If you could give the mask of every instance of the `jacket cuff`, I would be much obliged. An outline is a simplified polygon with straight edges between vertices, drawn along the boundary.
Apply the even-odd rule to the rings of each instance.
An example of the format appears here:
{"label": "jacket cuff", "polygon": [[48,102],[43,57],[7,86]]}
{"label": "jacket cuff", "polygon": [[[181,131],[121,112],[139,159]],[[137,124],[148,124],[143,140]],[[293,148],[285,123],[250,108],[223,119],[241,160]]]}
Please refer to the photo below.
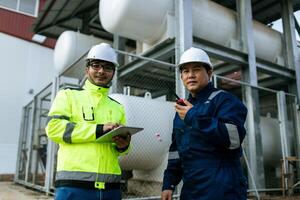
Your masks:
{"label": "jacket cuff", "polygon": [[97,139],[106,133],[103,132],[103,124],[97,124],[96,129],[96,134],[95,132],[96,136],[96,140]]}
{"label": "jacket cuff", "polygon": [[126,151],[129,147],[129,145],[123,148],[119,148],[116,146],[117,151],[120,153],[122,153]]}
{"label": "jacket cuff", "polygon": [[173,185],[163,184],[162,189],[162,191],[167,190],[173,190],[174,192],[175,188],[175,185]]}

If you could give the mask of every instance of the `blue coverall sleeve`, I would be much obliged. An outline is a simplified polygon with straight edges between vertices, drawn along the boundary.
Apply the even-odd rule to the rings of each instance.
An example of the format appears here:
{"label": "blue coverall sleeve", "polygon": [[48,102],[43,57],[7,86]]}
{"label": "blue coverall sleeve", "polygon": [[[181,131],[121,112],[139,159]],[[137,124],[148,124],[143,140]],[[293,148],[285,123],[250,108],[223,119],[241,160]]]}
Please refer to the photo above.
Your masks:
{"label": "blue coverall sleeve", "polygon": [[172,142],[170,148],[169,147],[168,164],[166,169],[164,172],[163,185],[162,190],[174,190],[176,185],[181,181],[182,177],[182,170],[176,143],[176,140],[173,132],[172,137]]}
{"label": "blue coverall sleeve", "polygon": [[187,112],[184,122],[189,126],[195,131],[201,133],[201,137],[211,144],[221,148],[232,149],[238,149],[240,146],[245,136],[246,132],[244,125],[246,119],[247,113],[247,109],[241,101],[237,98],[227,93],[227,94],[220,95],[215,96],[216,100],[214,102],[214,109],[207,109],[208,104],[202,103],[198,104],[193,107]]}

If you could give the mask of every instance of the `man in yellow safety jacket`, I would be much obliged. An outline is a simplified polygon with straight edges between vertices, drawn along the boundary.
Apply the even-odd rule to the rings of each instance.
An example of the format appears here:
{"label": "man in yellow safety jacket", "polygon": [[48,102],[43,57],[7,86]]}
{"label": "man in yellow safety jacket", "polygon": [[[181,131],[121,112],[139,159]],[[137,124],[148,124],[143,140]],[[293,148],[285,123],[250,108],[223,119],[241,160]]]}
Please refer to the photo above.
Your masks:
{"label": "man in yellow safety jacket", "polygon": [[55,183],[56,188],[55,195],[55,200],[89,200],[104,199],[117,200],[121,199],[120,183],[121,175],[121,170],[118,161],[118,156],[128,153],[130,141],[130,134],[127,138],[119,137],[113,137],[113,143],[97,143],[95,140],[105,133],[121,125],[124,125],[126,120],[123,106],[119,103],[108,96],[109,86],[114,75],[116,66],[118,65],[116,53],[112,47],[105,43],[101,43],[92,47],[89,52],[87,57],[86,72],[87,79],[82,89],[65,89],[59,91],[53,103],[49,113],[49,121],[46,128],[46,132],[49,138],[59,145],[57,161],[57,169]]}

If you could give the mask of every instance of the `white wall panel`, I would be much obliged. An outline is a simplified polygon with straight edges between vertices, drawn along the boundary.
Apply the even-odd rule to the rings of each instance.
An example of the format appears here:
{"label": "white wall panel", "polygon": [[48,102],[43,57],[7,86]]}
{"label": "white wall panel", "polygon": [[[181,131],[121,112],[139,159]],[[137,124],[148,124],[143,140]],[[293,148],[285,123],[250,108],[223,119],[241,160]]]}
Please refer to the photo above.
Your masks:
{"label": "white wall panel", "polygon": [[[9,174],[15,172],[15,168],[18,145],[18,140],[21,121],[22,107],[33,99],[33,95],[35,94],[52,81],[54,72],[53,65],[53,50],[39,45],[4,34],[0,32],[0,68],[1,72],[0,85],[0,128],[0,152],[2,152],[0,155],[0,174]],[[30,94],[27,92],[33,88],[34,94]]]}

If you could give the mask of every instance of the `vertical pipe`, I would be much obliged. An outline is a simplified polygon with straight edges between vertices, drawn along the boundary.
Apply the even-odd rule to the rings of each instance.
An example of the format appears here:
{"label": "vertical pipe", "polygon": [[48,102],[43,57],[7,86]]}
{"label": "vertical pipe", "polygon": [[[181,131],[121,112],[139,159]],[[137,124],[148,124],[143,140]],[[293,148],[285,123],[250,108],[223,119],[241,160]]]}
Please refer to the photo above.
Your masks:
{"label": "vertical pipe", "polygon": [[[55,161],[55,153],[56,147],[55,143],[48,139],[47,152],[46,164],[45,181],[45,188],[46,194],[49,194],[50,192],[51,187],[53,184],[54,171],[55,165],[54,167]],[[59,77],[55,77],[52,82],[51,100],[51,104],[52,103],[59,89]]]}
{"label": "vertical pipe", "polygon": [[[249,161],[250,167],[254,175],[254,179],[258,188],[265,188],[265,177],[263,157],[260,123],[259,100],[259,95],[257,89],[251,87],[245,86],[243,89],[243,98],[246,105],[248,109],[247,126],[247,138],[246,142],[248,143],[246,151],[249,156]],[[238,20],[238,30],[241,43],[241,50],[248,53],[248,66],[243,67],[243,80],[253,86],[257,86],[256,54],[254,44],[253,27],[251,1],[245,0],[237,0]],[[254,189],[254,184],[249,180],[250,185],[249,189]]]}
{"label": "vertical pipe", "polygon": [[[287,121],[288,121],[287,116],[286,97],[284,92],[283,91],[279,91],[278,93],[277,91],[277,97],[278,115],[279,125],[280,131],[281,145],[283,164],[284,164],[283,173],[286,174],[289,172],[288,165],[286,158],[290,156],[291,155],[290,146],[290,142],[288,138]],[[288,188],[287,180],[285,176],[285,188]]]}
{"label": "vertical pipe", "polygon": [[25,182],[28,183],[29,175],[31,172],[32,153],[33,149],[33,137],[35,130],[36,117],[37,97],[35,96],[33,101],[33,105],[32,112],[33,112],[31,124],[31,130],[29,132],[28,150],[28,154],[26,166],[25,178]]}
{"label": "vertical pipe", "polygon": [[[125,38],[123,38],[116,34],[114,34],[113,47],[113,48],[117,50],[121,50],[124,51],[125,49]],[[112,85],[110,91],[110,93],[116,93],[120,92],[120,83],[118,79],[118,66],[115,70],[115,72],[114,77],[112,81]],[[119,66],[123,65],[125,62],[125,56],[121,54],[119,52],[117,56],[118,60]]]}
{"label": "vertical pipe", "polygon": [[[193,43],[192,12],[192,0],[175,0],[175,59],[176,65],[179,63],[181,54],[187,49],[191,47],[192,47]],[[187,91],[181,81],[180,74],[178,67],[176,67],[175,70],[175,79],[176,93],[181,97],[187,98]],[[178,194],[182,187],[182,182],[180,182],[176,189],[176,193]]]}
{"label": "vertical pipe", "polygon": [[297,44],[295,32],[295,23],[293,11],[293,5],[291,0],[281,0],[282,14],[283,29],[284,43],[284,47],[285,47],[284,51],[285,63],[289,68],[294,69],[295,69],[296,75],[296,82],[293,86],[297,92],[298,102],[299,104],[300,98],[300,63],[298,59]]}
{"label": "vertical pipe", "polygon": [[218,88],[218,84],[217,80],[218,82],[218,77],[214,75],[212,76],[214,85],[215,88]]}
{"label": "vertical pipe", "polygon": [[[296,121],[296,127],[299,128],[299,120],[300,112],[299,108],[300,98],[300,64],[299,55],[297,51],[297,44],[295,32],[297,21],[295,21],[294,16],[293,5],[292,0],[281,0],[282,16],[283,27],[284,49],[285,64],[288,65],[286,66],[295,70],[296,77],[296,81],[290,85],[290,89],[295,92],[297,93],[297,102],[298,106],[296,110],[295,109],[296,118],[295,123]],[[296,132],[297,142],[298,146],[297,147],[298,150],[296,154],[298,154],[297,155],[299,159],[300,154],[299,150],[300,138],[300,132],[298,128]],[[285,162],[285,167],[287,167],[286,164]],[[287,182],[284,183],[287,184]]]}
{"label": "vertical pipe", "polygon": [[[175,0],[175,21],[176,19],[175,26],[176,34],[175,43],[175,58],[176,64],[179,63],[180,57],[183,52],[187,49],[191,47],[193,43],[193,39],[192,18],[192,0]],[[176,92],[180,97],[185,97],[187,96],[187,92],[182,83],[180,79],[180,73],[178,69],[176,68],[175,72]]]}
{"label": "vertical pipe", "polygon": [[37,118],[35,126],[35,131],[33,137],[33,141],[34,150],[33,155],[34,159],[33,166],[33,179],[32,183],[35,184],[36,184],[38,179],[39,165],[39,150],[38,152],[40,145],[40,133],[40,129],[42,110],[42,101],[40,97],[40,92],[37,96],[37,104],[39,105],[37,108],[36,116]]}
{"label": "vertical pipe", "polygon": [[26,114],[26,107],[23,107],[22,112],[22,119],[21,123],[18,141],[18,148],[17,157],[16,168],[15,172],[14,181],[18,180],[19,178],[20,164],[21,160],[22,148],[22,144],[25,132],[25,124],[26,118],[25,120]]}
{"label": "vertical pipe", "polygon": [[[295,97],[295,100],[293,106],[294,110],[293,108],[294,125],[296,140],[296,150],[295,148],[297,158],[299,159],[300,157],[300,116],[299,105],[297,103],[297,97]],[[300,180],[300,176],[299,171],[297,171],[297,176],[298,180]],[[300,164],[298,161],[297,165],[297,169],[299,170],[300,168]]]}
{"label": "vertical pipe", "polygon": [[[24,175],[26,172],[26,166],[28,161],[28,157],[26,155],[26,145],[27,137],[29,133],[30,129],[30,112],[32,109],[31,104],[32,106],[33,102],[32,100],[25,108],[25,115],[24,130],[23,134],[24,134],[22,138],[21,145],[21,152],[20,158],[18,158],[20,161],[20,168],[22,168]],[[25,177],[23,177],[22,181],[26,180],[25,179]],[[21,180],[19,177],[18,180]],[[21,160],[22,159],[24,160]]]}

